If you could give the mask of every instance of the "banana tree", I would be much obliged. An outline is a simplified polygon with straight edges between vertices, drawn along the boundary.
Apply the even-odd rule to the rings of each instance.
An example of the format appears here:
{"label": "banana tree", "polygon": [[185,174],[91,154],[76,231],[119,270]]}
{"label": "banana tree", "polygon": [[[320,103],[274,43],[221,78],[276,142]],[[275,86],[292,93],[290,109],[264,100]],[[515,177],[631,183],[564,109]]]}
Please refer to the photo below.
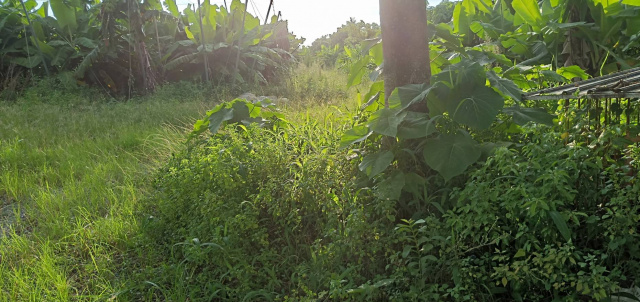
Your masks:
{"label": "banana tree", "polygon": [[[24,12],[19,1],[9,0],[5,0],[0,7],[0,65],[6,67],[10,65],[18,65],[32,70],[32,72],[39,73],[39,66],[43,66],[48,58],[52,54],[53,49],[44,43],[45,37],[45,31],[41,23],[35,22],[45,10],[44,4],[36,11],[37,3],[35,0],[24,1],[26,11],[30,13],[28,17]],[[29,23],[33,27],[33,31],[29,30]],[[42,52],[37,51],[39,46]]]}
{"label": "banana tree", "polygon": [[81,78],[86,78],[99,83],[104,87],[109,87],[114,93],[122,93],[126,91],[130,96],[132,89],[143,93],[152,92],[158,84],[156,67],[154,66],[152,57],[147,46],[150,39],[145,33],[144,27],[146,23],[145,16],[147,12],[159,9],[159,3],[146,0],[142,2],[135,0],[108,0],[100,3],[100,37],[102,41],[85,57],[76,70],[76,77]]}
{"label": "banana tree", "polygon": [[456,5],[452,24],[454,33],[460,35],[464,46],[480,46],[491,48],[524,66],[532,65],[542,62],[553,62],[553,69],[577,65],[594,75],[604,72],[611,72],[621,68],[627,68],[635,63],[636,59],[627,56],[626,52],[637,47],[637,33],[640,28],[640,12],[638,7],[618,2],[609,2],[597,0],[546,0],[539,2],[535,0],[517,0],[509,1],[499,0],[494,3],[484,0],[464,0]]}
{"label": "banana tree", "polygon": [[[273,20],[272,26],[261,26],[259,19],[252,15],[247,13],[244,27],[241,21],[245,12],[245,6],[238,0],[231,2],[229,11],[224,7],[212,5],[207,1],[199,8],[193,8],[190,4],[184,11],[183,25],[186,39],[175,41],[163,58],[166,63],[165,68],[172,77],[193,76],[200,77],[203,73],[203,65],[218,83],[229,81],[234,78],[241,82],[266,83],[270,75],[292,58],[287,50],[265,46],[274,34],[277,21]],[[238,71],[235,70],[235,59],[239,54]],[[167,1],[170,10],[173,5],[171,1]]]}
{"label": "banana tree", "polygon": [[50,63],[51,66],[59,70],[69,70],[74,68],[99,45],[99,22],[93,17],[99,13],[97,6],[89,6],[79,1],[50,0],[49,2],[45,2],[43,6],[49,5],[54,16],[49,15],[48,10],[44,10],[44,15],[40,15],[40,22],[44,25],[48,32],[47,39],[47,45],[54,49]]}
{"label": "banana tree", "polygon": [[44,43],[45,33],[42,25],[37,21],[47,8],[43,4],[38,10],[36,1],[32,0],[23,2],[12,0],[0,1],[0,90],[2,97],[15,98],[15,92],[25,86],[31,76],[44,75],[48,73],[47,62],[50,58],[53,49]]}

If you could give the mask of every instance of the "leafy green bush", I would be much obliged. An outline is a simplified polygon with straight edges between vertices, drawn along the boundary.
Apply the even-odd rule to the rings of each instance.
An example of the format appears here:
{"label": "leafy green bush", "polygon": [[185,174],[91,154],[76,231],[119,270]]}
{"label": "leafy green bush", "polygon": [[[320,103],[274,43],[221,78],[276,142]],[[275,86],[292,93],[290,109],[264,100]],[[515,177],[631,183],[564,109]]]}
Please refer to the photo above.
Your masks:
{"label": "leafy green bush", "polygon": [[191,301],[276,299],[297,301],[304,297],[311,298],[330,297],[338,300],[347,297],[347,290],[365,282],[375,274],[384,272],[384,262],[378,262],[391,252],[386,241],[381,239],[390,228],[379,223],[387,218],[373,203],[369,191],[356,189],[353,180],[357,170],[349,161],[346,152],[337,150],[342,127],[335,127],[331,121],[304,124],[272,129],[249,126],[226,127],[210,138],[192,140],[184,152],[175,155],[157,176],[155,197],[148,203],[144,242],[158,252],[154,261],[167,263],[146,272],[154,286],[146,294],[169,300],[187,299]]}
{"label": "leafy green bush", "polygon": [[[504,301],[570,301],[601,300],[614,294],[622,287],[628,287],[640,281],[640,240],[638,225],[640,218],[640,183],[637,178],[638,147],[617,148],[607,139],[588,144],[576,142],[568,144],[557,132],[528,133],[531,140],[517,149],[500,148],[470,177],[465,186],[452,192],[453,209],[416,221],[408,221],[398,226],[397,232],[404,248],[391,258],[398,297],[402,299],[469,301],[499,300]],[[636,167],[625,165],[630,160]],[[624,155],[614,161],[616,154]]]}

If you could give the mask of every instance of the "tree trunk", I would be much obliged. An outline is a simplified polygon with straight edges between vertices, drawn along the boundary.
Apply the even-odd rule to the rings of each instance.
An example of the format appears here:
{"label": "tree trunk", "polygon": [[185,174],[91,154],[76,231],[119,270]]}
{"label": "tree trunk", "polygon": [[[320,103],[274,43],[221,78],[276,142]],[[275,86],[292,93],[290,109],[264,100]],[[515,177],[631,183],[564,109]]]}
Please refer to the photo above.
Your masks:
{"label": "tree trunk", "polygon": [[[388,106],[388,99],[394,89],[409,84],[417,84],[428,83],[430,78],[430,64],[427,29],[426,0],[379,0],[384,59],[385,105]],[[426,103],[422,102],[412,109],[423,112],[427,111]]]}

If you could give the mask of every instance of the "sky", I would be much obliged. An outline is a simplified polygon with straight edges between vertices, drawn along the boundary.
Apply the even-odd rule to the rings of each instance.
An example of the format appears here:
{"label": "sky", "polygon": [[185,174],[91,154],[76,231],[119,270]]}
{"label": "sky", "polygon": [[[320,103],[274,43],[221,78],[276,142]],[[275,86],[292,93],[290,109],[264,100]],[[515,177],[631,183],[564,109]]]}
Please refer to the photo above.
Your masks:
{"label": "sky", "polygon": [[[375,22],[379,24],[379,0],[274,0],[275,13],[281,12],[282,18],[289,21],[289,31],[292,31],[296,36],[306,38],[305,45],[309,45],[316,39],[324,35],[330,34],[336,31],[338,27],[344,24],[352,17],[358,21],[362,20],[369,23]],[[269,4],[269,0],[251,0],[247,10],[254,15],[261,16],[263,23]],[[189,3],[196,3],[196,0],[176,0],[181,10]],[[212,4],[222,5],[224,0],[210,0]],[[430,1],[430,5],[434,5],[440,2],[439,0]],[[226,0],[230,3],[232,0]]]}
{"label": "sky", "polygon": [[[289,21],[289,31],[292,31],[296,36],[306,38],[305,45],[309,45],[316,39],[324,35],[330,34],[336,31],[340,26],[344,24],[352,17],[358,21],[362,20],[368,23],[379,23],[379,0],[274,0],[275,13],[281,12],[282,18]],[[248,11],[255,16],[259,16],[263,23],[269,4],[269,0],[250,0]],[[190,3],[196,4],[198,0],[175,0],[180,10],[182,10]],[[224,0],[210,0],[211,4],[223,5]],[[431,0],[428,5],[437,5],[442,0]],[[230,4],[232,0],[225,0]],[[44,1],[38,0],[39,4]],[[272,9],[271,16],[274,13]]]}

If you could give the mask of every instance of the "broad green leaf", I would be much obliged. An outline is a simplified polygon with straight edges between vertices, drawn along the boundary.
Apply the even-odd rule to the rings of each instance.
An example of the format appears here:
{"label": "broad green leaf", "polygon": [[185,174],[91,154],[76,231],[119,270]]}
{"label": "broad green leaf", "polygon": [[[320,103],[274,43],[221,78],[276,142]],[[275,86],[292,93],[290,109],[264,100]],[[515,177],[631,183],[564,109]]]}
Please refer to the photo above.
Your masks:
{"label": "broad green leaf", "polygon": [[232,102],[231,108],[233,109],[233,119],[229,122],[236,123],[242,123],[246,125],[253,123],[263,123],[263,119],[259,117],[261,110],[261,106],[256,106],[248,101],[243,99],[237,99]]}
{"label": "broad green leaf", "polygon": [[185,33],[188,39],[189,39],[194,42],[198,41],[196,40],[194,35],[191,31],[189,26],[185,26],[187,27],[184,27]]}
{"label": "broad green leaf", "polygon": [[221,108],[219,111],[212,113],[210,117],[209,118],[209,130],[214,134],[216,134],[220,128],[221,124],[226,121],[228,121],[234,118],[234,109],[232,108]]}
{"label": "broad green leaf", "polygon": [[19,57],[10,59],[11,62],[25,67],[28,68],[33,68],[35,67],[42,62],[42,58],[38,55],[34,55],[34,56],[23,57]]}
{"label": "broad green leaf", "polygon": [[455,87],[454,90],[464,90],[466,91],[475,89],[475,87],[484,87],[486,83],[486,74],[484,68],[480,64],[467,60],[462,61],[462,62],[445,67],[441,72],[432,77],[432,83],[441,82],[449,83],[451,85]]}
{"label": "broad green leaf", "polygon": [[500,92],[504,95],[508,96],[519,102],[521,101],[522,96],[522,92],[520,88],[511,80],[498,76],[494,71],[487,72],[487,76],[489,80],[492,87]]}
{"label": "broad green leaf", "polygon": [[453,99],[447,102],[447,110],[454,121],[467,125],[477,130],[481,130],[489,128],[496,116],[504,106],[504,98],[492,89],[483,85],[482,87],[477,87],[471,91],[464,91],[458,90]]}
{"label": "broad green leaf", "polygon": [[489,11],[493,8],[493,4],[491,0],[473,0],[473,2],[477,7],[478,10],[483,12],[490,15],[491,11]]}
{"label": "broad green leaf", "polygon": [[[48,15],[48,2],[44,2],[41,6],[36,12],[36,14],[43,18],[47,17]],[[3,27],[1,26],[0,26],[1,29]]]}
{"label": "broad green leaf", "polygon": [[419,175],[415,173],[406,173],[405,176],[405,186],[403,189],[407,192],[412,193],[415,199],[423,201],[428,197],[426,193],[425,195],[426,186],[425,186],[427,182],[424,177]]}
{"label": "broad green leaf", "polygon": [[166,0],[165,3],[166,6],[171,15],[177,18],[180,17],[180,13],[176,4],[175,0]]}
{"label": "broad green leaf", "polygon": [[38,3],[36,0],[27,0],[23,2],[28,12],[29,11],[30,11],[36,7],[37,7]]}
{"label": "broad green leaf", "polygon": [[512,6],[516,13],[520,17],[535,30],[539,30],[541,28],[542,18],[538,4],[536,0],[515,0],[512,2]]}
{"label": "broad green leaf", "polygon": [[395,88],[392,92],[388,99],[386,100],[388,103],[388,107],[391,109],[400,110],[401,107],[402,109],[402,101],[400,100],[398,88]]}
{"label": "broad green leaf", "polygon": [[550,114],[545,110],[541,108],[529,108],[514,106],[515,107],[504,108],[503,111],[506,114],[513,115],[513,121],[517,124],[522,126],[529,122],[548,125],[553,125],[554,116]]}
{"label": "broad green leaf", "polygon": [[552,219],[558,230],[566,241],[570,241],[571,239],[571,232],[567,225],[563,215],[556,211],[549,211],[548,213],[549,215]]}
{"label": "broad green leaf", "polygon": [[370,55],[373,59],[373,61],[376,65],[380,66],[383,62],[383,47],[382,43],[378,43],[371,47],[369,51]]}
{"label": "broad green leaf", "polygon": [[437,130],[432,125],[432,121],[427,114],[423,113],[415,112],[408,112],[406,116],[403,121],[398,128],[397,133],[397,137],[403,139],[415,139],[425,137],[432,134]]}
{"label": "broad green leaf", "polygon": [[486,83],[486,74],[484,68],[479,64],[475,62],[469,65],[467,62],[462,62],[454,66],[458,66],[458,69],[456,81],[454,84],[457,88],[466,90],[473,89],[476,87],[484,87]]}
{"label": "broad green leaf", "polygon": [[576,65],[571,66],[558,68],[557,73],[569,80],[571,80],[574,78],[579,78],[583,80],[586,80],[589,76],[583,69]]}
{"label": "broad green leaf", "polygon": [[[384,99],[384,83],[383,81],[379,81],[374,83],[373,83],[364,98],[364,99],[368,102],[363,105],[361,109],[364,110],[371,110],[374,104],[380,100],[380,99]],[[383,105],[382,102],[381,105]]]}
{"label": "broad green leaf", "polygon": [[375,194],[378,199],[385,200],[399,200],[403,189],[405,185],[405,173],[399,172],[394,175],[384,180],[378,184],[376,189]]}
{"label": "broad green leaf", "polygon": [[473,0],[464,0],[461,2],[462,6],[467,14],[467,15],[472,16],[476,14],[476,8],[474,4]]}
{"label": "broad green leaf", "polygon": [[432,168],[441,174],[447,181],[454,177],[463,173],[470,165],[474,163],[480,158],[481,152],[477,142],[467,135],[463,134],[455,134],[453,135],[443,135],[437,138],[427,140],[423,150],[423,155],[426,163]]}
{"label": "broad green leaf", "polygon": [[162,5],[159,0],[144,0],[144,9],[150,10],[154,10],[161,11],[162,9]]}
{"label": "broad green leaf", "polygon": [[244,29],[245,27],[245,32],[248,32],[260,26],[260,20],[254,16],[250,15],[252,14],[247,14],[246,17],[245,24]]}
{"label": "broad green leaf", "polygon": [[442,115],[446,110],[447,104],[446,100],[450,99],[450,96],[452,91],[449,86],[442,82],[435,82],[432,86],[432,92],[427,97],[427,104],[429,111],[430,116],[435,116]]}
{"label": "broad green leaf", "polygon": [[232,0],[231,3],[231,7],[230,7],[232,12],[237,11],[242,11],[246,8],[245,7],[240,0]]}
{"label": "broad green leaf", "polygon": [[45,43],[40,39],[36,39],[35,37],[31,36],[30,35],[30,39],[35,46],[36,42],[39,46],[41,52],[46,55],[52,56],[56,51],[57,50],[53,47]]}
{"label": "broad green leaf", "polygon": [[521,249],[520,248],[514,256],[514,258],[520,258],[526,256],[526,254],[525,250]]}
{"label": "broad green leaf", "polygon": [[545,80],[562,83],[567,81],[566,78],[565,78],[554,71],[548,70],[544,70],[540,72],[542,76]]}
{"label": "broad green leaf", "polygon": [[539,41],[532,44],[533,45],[528,45],[528,47],[533,56],[525,60],[518,63],[518,65],[525,65],[523,66],[530,65],[539,64],[545,61],[540,61],[543,59],[549,54],[547,45],[543,42]]}
{"label": "broad green leaf", "polygon": [[205,131],[209,124],[209,122],[207,119],[203,119],[201,120],[197,120],[196,123],[194,123],[193,131],[192,131],[191,135],[197,135]]}
{"label": "broad green leaf", "polygon": [[369,130],[369,127],[365,125],[360,125],[346,131],[342,136],[340,142],[339,148],[345,148],[352,144],[356,143],[361,142],[367,139],[373,132]]}
{"label": "broad green leaf", "polygon": [[455,7],[453,13],[453,17],[452,21],[454,26],[454,33],[458,33],[462,35],[466,35],[469,31],[469,26],[470,22],[469,20],[468,13],[463,6],[462,3],[458,2]]}
{"label": "broad green leaf", "polygon": [[97,47],[96,43],[92,40],[86,37],[80,37],[74,40],[74,42],[78,45],[84,46],[84,47],[88,48],[93,49]]}
{"label": "broad green leaf", "polygon": [[471,49],[466,52],[466,53],[473,62],[477,63],[482,66],[485,66],[492,63],[496,61],[495,57],[491,56],[490,56],[488,52],[480,51],[475,49]]}
{"label": "broad green leaf", "polygon": [[502,46],[506,48],[510,51],[516,54],[522,55],[526,55],[529,50],[529,46],[526,42],[519,39],[514,38],[510,38],[510,39],[501,40],[500,42]]}
{"label": "broad green leaf", "polygon": [[62,0],[50,0],[50,5],[54,15],[58,23],[62,29],[66,33],[70,33],[75,32],[78,26],[76,20],[76,11],[75,7],[71,7]]}
{"label": "broad green leaf", "polygon": [[408,112],[399,112],[396,110],[387,108],[383,108],[383,109],[376,111],[371,117],[368,124],[371,130],[377,133],[393,137],[397,136],[397,130],[398,126],[404,119]]}
{"label": "broad green leaf", "polygon": [[369,56],[365,56],[365,57],[355,63],[354,63],[349,72],[348,80],[347,83],[347,87],[351,87],[360,84],[365,73],[367,64],[369,63],[371,59]]}
{"label": "broad green leaf", "polygon": [[383,73],[384,67],[384,62],[383,62],[372,71],[369,75],[370,80],[376,82],[374,81],[378,81],[379,76]]}
{"label": "broad green leaf", "polygon": [[430,85],[426,84],[409,84],[398,88],[398,96],[402,105],[400,111],[405,109],[416,103],[423,102],[429,93],[431,89]]}
{"label": "broad green leaf", "polygon": [[380,151],[376,153],[365,156],[362,161],[359,165],[359,170],[365,173],[368,177],[372,178],[377,175],[384,171],[394,160],[394,153],[388,150],[386,151]]}
{"label": "broad green leaf", "polygon": [[403,251],[401,255],[402,255],[402,258],[407,258],[410,253],[412,249],[412,245],[405,245],[403,249]]}
{"label": "broad green leaf", "polygon": [[[433,30],[436,36],[444,40],[444,43],[446,47],[452,50],[462,51],[463,50],[461,41],[459,36],[455,35],[453,30],[450,25],[442,23],[433,26]],[[431,58],[433,61],[436,57],[435,56]],[[455,17],[453,22],[456,22]],[[429,45],[432,46],[434,45]]]}
{"label": "broad green leaf", "polygon": [[346,45],[342,48],[344,48],[344,51],[346,55],[350,58],[354,57],[353,56],[353,54],[350,48],[348,48],[350,47]]}

